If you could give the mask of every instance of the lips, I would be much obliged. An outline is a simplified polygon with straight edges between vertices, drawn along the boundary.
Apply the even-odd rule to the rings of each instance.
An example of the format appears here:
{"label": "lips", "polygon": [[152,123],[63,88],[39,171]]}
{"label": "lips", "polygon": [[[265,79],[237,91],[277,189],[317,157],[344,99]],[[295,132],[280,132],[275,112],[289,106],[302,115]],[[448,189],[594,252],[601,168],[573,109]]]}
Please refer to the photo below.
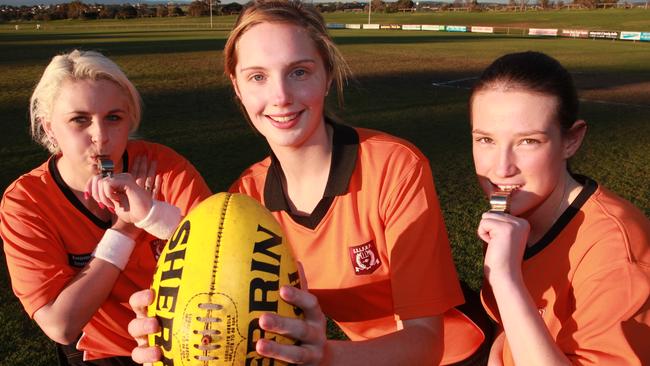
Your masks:
{"label": "lips", "polygon": [[110,155],[108,154],[91,154],[89,157],[89,162],[93,165],[97,165],[98,167],[100,159],[105,159],[112,160]]}
{"label": "lips", "polygon": [[520,184],[498,184],[492,183],[493,185],[494,186],[498,188],[498,190],[506,192],[513,192],[517,190],[523,186]]}
{"label": "lips", "polygon": [[291,128],[297,124],[302,113],[302,110],[301,112],[273,115],[265,115],[266,117],[271,123],[274,127],[282,129],[286,129]]}
{"label": "lips", "polygon": [[269,116],[269,118],[270,118],[277,122],[282,123],[286,123],[294,119],[298,116],[297,112],[296,114],[294,114],[286,116]]}

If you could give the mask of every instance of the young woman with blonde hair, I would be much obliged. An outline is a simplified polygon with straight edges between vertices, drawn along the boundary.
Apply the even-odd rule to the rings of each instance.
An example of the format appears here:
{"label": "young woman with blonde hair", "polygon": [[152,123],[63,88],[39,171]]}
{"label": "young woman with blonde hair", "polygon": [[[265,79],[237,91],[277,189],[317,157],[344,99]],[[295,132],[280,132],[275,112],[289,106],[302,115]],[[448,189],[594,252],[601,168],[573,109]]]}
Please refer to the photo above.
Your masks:
{"label": "young woman with blonde hair", "polygon": [[[52,154],[46,162],[20,177],[6,189],[0,207],[0,229],[13,289],[28,314],[51,339],[58,343],[62,365],[125,365],[133,363],[128,357],[135,343],[126,330],[133,315],[127,300],[134,291],[148,287],[155,269],[157,254],[170,234],[159,217],[174,220],[210,194],[208,187],[190,163],[170,149],[160,145],[129,139],[140,123],[141,103],[137,90],[115,63],[97,52],[76,50],[53,58],[33,92],[30,108],[32,137]],[[102,177],[102,166],[107,170]]]}

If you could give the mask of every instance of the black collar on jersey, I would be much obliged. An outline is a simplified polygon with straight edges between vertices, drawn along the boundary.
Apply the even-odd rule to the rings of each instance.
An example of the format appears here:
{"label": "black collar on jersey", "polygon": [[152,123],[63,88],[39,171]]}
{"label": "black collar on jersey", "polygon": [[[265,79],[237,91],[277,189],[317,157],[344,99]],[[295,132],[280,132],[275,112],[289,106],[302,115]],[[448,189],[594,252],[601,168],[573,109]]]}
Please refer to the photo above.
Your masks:
{"label": "black collar on jersey", "polygon": [[[74,206],[95,224],[100,228],[105,230],[110,228],[112,224],[111,221],[104,221],[95,216],[77,197],[70,188],[64,181],[58,169],[56,162],[56,157],[52,156],[48,162],[48,167],[55,182],[70,203]],[[123,162],[122,166],[128,168],[128,154],[126,150],[125,151],[122,158]]]}
{"label": "black collar on jersey", "polygon": [[525,250],[524,259],[528,259],[540,252],[554,241],[555,239],[576,215],[585,203],[597,189],[598,185],[593,179],[580,175],[573,175],[574,179],[583,185],[583,189],[552,226],[539,241]]}
{"label": "black collar on jersey", "polygon": [[359,139],[358,133],[351,127],[329,121],[326,122],[333,127],[333,142],[331,164],[327,184],[323,196],[313,211],[309,216],[303,216],[291,214],[286,194],[283,189],[284,174],[280,163],[272,152],[271,161],[265,181],[264,194],[265,206],[272,211],[286,211],[296,223],[311,229],[317,226],[328,211],[335,197],[346,194],[356,165],[358,155]]}

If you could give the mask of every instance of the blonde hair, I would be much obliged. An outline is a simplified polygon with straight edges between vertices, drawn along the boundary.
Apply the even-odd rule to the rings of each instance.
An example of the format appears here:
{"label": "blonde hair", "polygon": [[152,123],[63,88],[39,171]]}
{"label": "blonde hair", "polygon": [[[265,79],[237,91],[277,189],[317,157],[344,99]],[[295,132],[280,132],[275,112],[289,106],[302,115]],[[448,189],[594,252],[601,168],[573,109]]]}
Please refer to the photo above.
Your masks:
{"label": "blonde hair", "polygon": [[351,74],[349,66],[327,32],[326,25],[322,16],[314,7],[308,6],[296,0],[257,0],[243,10],[239,16],[224,48],[224,62],[226,77],[235,76],[237,61],[236,46],[241,36],[253,26],[264,22],[275,23],[288,23],[299,26],[307,30],[317,49],[324,63],[327,74],[336,85],[339,105],[343,104],[343,91],[344,85]]}
{"label": "blonde hair", "polygon": [[55,100],[64,81],[91,80],[106,80],[114,82],[128,95],[130,116],[132,120],[131,133],[136,131],[140,122],[142,105],[140,94],[119,67],[112,61],[98,52],[75,50],[71,52],[53,57],[44,72],[31,97],[30,106],[31,138],[55,155],[60,149],[49,139],[43,127],[43,122],[50,117]]}

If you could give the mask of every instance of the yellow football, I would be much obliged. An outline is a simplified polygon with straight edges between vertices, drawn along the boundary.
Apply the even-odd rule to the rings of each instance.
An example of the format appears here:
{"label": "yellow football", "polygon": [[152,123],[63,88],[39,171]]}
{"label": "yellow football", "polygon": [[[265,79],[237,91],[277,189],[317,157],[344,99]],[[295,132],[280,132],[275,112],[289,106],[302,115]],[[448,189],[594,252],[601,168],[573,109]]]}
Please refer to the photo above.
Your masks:
{"label": "yellow football", "polygon": [[284,285],[300,286],[297,268],[280,227],[269,211],[254,199],[242,194],[218,193],[199,204],[182,221],[168,242],[159,259],[152,286],[156,296],[154,302],[148,309],[149,316],[157,317],[161,325],[161,332],[149,336],[149,344],[161,347],[163,359],[155,365],[287,365],[281,361],[264,359],[255,352],[255,342],[262,337],[284,344],[294,344],[293,340],[276,334],[263,331],[258,324],[259,316],[267,311],[290,317],[302,317],[300,310],[279,299],[279,288]]}

